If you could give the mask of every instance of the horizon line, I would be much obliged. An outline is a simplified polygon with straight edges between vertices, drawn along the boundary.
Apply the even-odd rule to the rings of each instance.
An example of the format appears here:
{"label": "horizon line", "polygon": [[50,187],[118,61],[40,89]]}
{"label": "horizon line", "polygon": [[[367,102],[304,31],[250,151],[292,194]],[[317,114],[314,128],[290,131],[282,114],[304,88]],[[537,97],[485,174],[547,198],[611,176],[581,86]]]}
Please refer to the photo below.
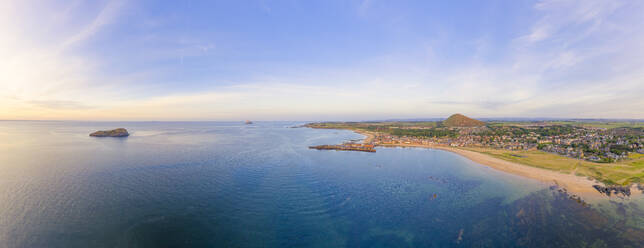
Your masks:
{"label": "horizon line", "polygon": [[[497,121],[495,120],[512,122],[531,121],[621,121],[644,122],[644,119],[632,118],[582,118],[568,117],[564,118],[554,117],[470,117],[470,118],[488,121]],[[84,120],[62,119],[0,119],[3,122],[18,122],[23,121],[48,122],[244,122],[245,120],[181,120]],[[418,118],[399,118],[377,119],[353,120],[250,120],[254,122],[386,122],[407,121],[411,122],[438,121],[447,119],[447,117],[422,117]]]}

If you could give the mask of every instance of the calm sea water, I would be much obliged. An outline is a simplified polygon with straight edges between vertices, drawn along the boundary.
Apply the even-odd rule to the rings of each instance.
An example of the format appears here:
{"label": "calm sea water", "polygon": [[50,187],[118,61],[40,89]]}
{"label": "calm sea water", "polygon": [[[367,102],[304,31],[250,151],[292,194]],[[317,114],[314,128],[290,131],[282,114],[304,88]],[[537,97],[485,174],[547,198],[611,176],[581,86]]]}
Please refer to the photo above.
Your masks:
{"label": "calm sea water", "polygon": [[[375,153],[309,150],[308,145],[331,144],[362,137],[348,131],[287,128],[302,123],[270,122],[251,125],[216,122],[152,122],[132,123],[96,122],[28,122],[0,121],[0,247],[630,247],[643,247],[644,204],[642,199],[612,200],[586,206],[545,185],[478,165],[457,155],[442,151],[423,149],[381,148]],[[90,131],[126,127],[132,135],[127,138],[88,138]]]}

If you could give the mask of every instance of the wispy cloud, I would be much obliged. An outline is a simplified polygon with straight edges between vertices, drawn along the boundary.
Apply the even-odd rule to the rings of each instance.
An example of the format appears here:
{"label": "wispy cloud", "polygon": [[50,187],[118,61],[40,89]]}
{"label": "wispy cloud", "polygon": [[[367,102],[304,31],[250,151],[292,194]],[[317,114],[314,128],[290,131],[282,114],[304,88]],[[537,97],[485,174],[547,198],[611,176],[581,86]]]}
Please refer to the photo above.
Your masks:
{"label": "wispy cloud", "polygon": [[[576,38],[568,39],[559,39],[565,43],[586,38],[594,32],[599,31],[597,28],[619,8],[624,5],[619,1],[597,0],[567,0],[563,1],[557,0],[543,0],[534,5],[535,9],[543,14],[541,18],[533,25],[529,34],[519,37],[520,40],[530,43],[535,43],[550,39],[557,39],[557,37],[552,37],[562,35],[577,36]],[[579,33],[580,29],[585,29]]]}
{"label": "wispy cloud", "polygon": [[[70,31],[55,25],[61,25],[81,23],[78,19],[78,8],[83,5],[79,2],[73,2],[66,6],[61,4],[62,11],[57,11],[53,9],[33,8],[34,3],[13,1],[9,1],[8,5],[0,7],[0,15],[12,21],[0,20],[0,30],[5,34],[0,37],[0,53],[3,58],[0,62],[0,108],[7,112],[23,112],[18,114],[23,115],[30,108],[36,109],[63,110],[84,110],[104,99],[102,87],[89,83],[103,81],[95,76],[94,71],[99,62],[78,54],[65,50],[72,46],[80,45],[113,21],[118,16],[120,8],[125,4],[121,1],[109,1],[98,11],[97,15],[84,25],[71,25]],[[33,28],[21,26],[29,23],[35,23]],[[52,34],[43,38],[42,34]],[[81,26],[80,30],[75,28]]]}
{"label": "wispy cloud", "polygon": [[[468,25],[442,26],[430,15],[415,13],[408,6],[389,12],[374,1],[360,1],[343,21],[359,19],[355,27],[332,26],[317,35],[324,41],[300,40],[304,29],[315,29],[289,19],[274,21],[280,16],[261,14],[272,18],[260,20],[221,18],[202,16],[198,19],[175,8],[158,16],[140,9],[127,13],[128,23],[120,21],[130,3],[118,0],[100,3],[80,1],[72,4],[31,9],[17,1],[0,3],[0,32],[0,56],[0,118],[57,119],[161,120],[308,119],[347,119],[351,120],[426,117],[438,117],[457,112],[479,117],[512,116],[644,118],[644,74],[640,71],[644,60],[644,4],[632,1],[539,1],[531,7],[531,15],[521,16],[516,28],[499,34],[498,30],[477,26],[476,20],[460,20]],[[135,32],[131,37],[137,40],[137,47],[104,33],[110,35]],[[264,32],[247,28],[257,26],[276,31],[264,36],[244,36],[249,32]],[[333,32],[346,28],[352,40],[334,42],[342,36]],[[465,34],[472,31],[462,27],[469,25],[483,29],[475,38]],[[270,3],[269,14],[284,10],[278,3]],[[355,38],[361,44],[343,47]],[[367,46],[366,55],[353,51]],[[248,37],[264,39],[252,42]],[[359,36],[370,31],[375,32],[367,36]]]}
{"label": "wispy cloud", "polygon": [[93,20],[87,25],[82,28],[79,32],[72,36],[67,38],[60,47],[65,48],[81,42],[91,37],[101,30],[104,26],[110,24],[119,14],[119,10],[124,6],[125,2],[121,0],[112,0],[107,3]]}

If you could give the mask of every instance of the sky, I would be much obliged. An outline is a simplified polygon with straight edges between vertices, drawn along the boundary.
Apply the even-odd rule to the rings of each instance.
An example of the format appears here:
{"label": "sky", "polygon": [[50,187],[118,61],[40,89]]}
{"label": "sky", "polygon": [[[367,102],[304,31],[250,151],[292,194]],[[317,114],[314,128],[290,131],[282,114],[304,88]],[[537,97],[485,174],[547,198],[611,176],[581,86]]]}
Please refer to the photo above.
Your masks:
{"label": "sky", "polygon": [[85,1],[58,1],[0,0],[0,120],[223,120],[368,120],[402,118],[437,118],[459,112],[472,117],[644,118],[644,1],[593,0],[497,1],[409,1],[359,0],[288,1],[129,1],[125,0]]}

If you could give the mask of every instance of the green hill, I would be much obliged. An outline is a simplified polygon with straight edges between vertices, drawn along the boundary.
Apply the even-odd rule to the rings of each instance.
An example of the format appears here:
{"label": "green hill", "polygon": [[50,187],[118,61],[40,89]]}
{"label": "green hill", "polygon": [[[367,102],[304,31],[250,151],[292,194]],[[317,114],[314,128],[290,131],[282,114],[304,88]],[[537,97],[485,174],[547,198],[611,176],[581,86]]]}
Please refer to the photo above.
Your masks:
{"label": "green hill", "polygon": [[444,121],[442,123],[443,126],[450,127],[471,127],[484,126],[485,124],[484,122],[467,117],[461,114],[454,114]]}

